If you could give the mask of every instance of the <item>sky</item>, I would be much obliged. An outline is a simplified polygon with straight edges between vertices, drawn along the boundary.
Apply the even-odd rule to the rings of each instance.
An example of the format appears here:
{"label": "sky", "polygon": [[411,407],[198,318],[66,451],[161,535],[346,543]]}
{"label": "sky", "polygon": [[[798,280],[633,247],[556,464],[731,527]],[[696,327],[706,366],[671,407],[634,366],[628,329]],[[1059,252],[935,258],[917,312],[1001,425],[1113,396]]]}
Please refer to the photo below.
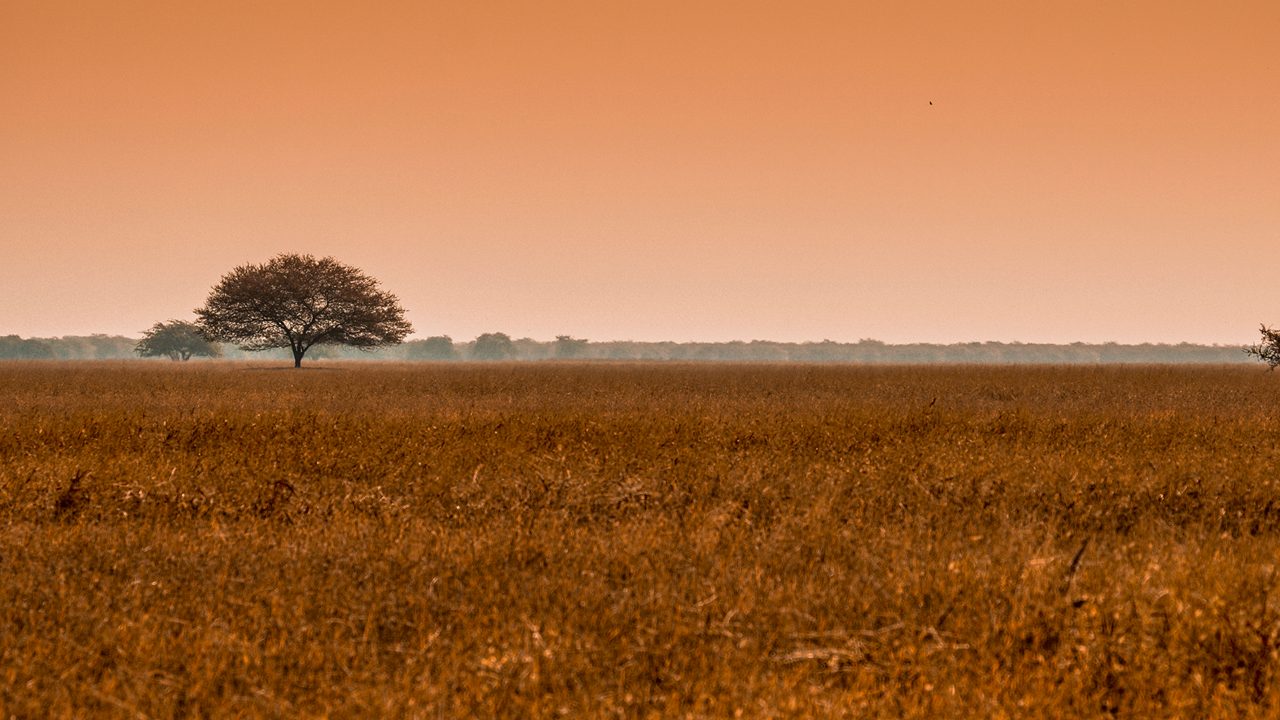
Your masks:
{"label": "sky", "polygon": [[445,334],[462,341],[493,330],[544,340],[563,333],[595,340],[961,341],[1242,343],[1256,340],[1258,325],[1280,320],[1280,2],[1273,0],[960,0],[948,1],[490,0],[343,2],[324,0],[0,0],[0,335],[138,334],[158,320],[189,318],[224,272],[286,251],[328,255],[366,271],[399,297],[419,337]]}

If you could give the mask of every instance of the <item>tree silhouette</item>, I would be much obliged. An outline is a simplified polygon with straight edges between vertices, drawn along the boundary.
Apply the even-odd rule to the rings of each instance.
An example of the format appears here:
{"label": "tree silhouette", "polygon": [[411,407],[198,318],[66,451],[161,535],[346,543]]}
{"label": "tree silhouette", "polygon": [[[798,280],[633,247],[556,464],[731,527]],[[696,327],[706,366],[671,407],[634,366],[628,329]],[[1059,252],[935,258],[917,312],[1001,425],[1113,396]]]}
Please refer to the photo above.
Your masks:
{"label": "tree silhouette", "polygon": [[168,357],[175,361],[186,361],[194,356],[221,357],[220,349],[204,337],[196,324],[187,321],[171,320],[167,322],[159,322],[143,333],[143,338],[136,344],[134,351],[141,357]]}
{"label": "tree silhouette", "polygon": [[1260,328],[1262,339],[1260,343],[1245,347],[1244,351],[1249,355],[1254,356],[1268,365],[1268,370],[1273,370],[1280,365],[1280,331],[1271,329],[1264,324]]}
{"label": "tree silhouette", "polygon": [[377,281],[357,269],[329,257],[318,259],[311,255],[281,254],[263,264],[238,266],[225,275],[212,290],[204,306],[196,310],[200,331],[208,339],[234,343],[246,350],[290,348],[297,368],[308,349],[319,344],[345,345],[365,349],[401,342],[412,330],[396,297],[380,289]]}

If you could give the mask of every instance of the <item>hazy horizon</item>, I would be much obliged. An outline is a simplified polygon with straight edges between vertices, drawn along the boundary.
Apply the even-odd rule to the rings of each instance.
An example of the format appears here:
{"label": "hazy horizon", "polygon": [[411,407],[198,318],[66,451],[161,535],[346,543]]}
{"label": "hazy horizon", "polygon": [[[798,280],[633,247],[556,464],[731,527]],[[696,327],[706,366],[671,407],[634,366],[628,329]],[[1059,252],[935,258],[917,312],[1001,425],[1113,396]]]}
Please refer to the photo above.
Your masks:
{"label": "hazy horizon", "polygon": [[[1111,345],[1192,345],[1204,347],[1232,347],[1256,344],[1256,339],[1250,339],[1247,343],[1195,342],[1180,340],[1155,340],[1124,342],[1110,340],[1096,341],[1069,340],[1065,341],[1037,341],[974,339],[946,341],[910,340],[887,340],[869,337],[846,340],[827,338],[788,340],[760,337],[732,338],[708,340],[695,338],[691,339],[664,338],[646,339],[613,337],[591,338],[571,333],[559,333],[555,336],[540,337],[508,332],[500,328],[494,328],[472,336],[463,336],[446,332],[429,335],[415,333],[405,338],[404,343],[416,342],[439,336],[447,336],[456,344],[471,343],[480,334],[497,332],[506,334],[513,340],[528,340],[545,344],[554,343],[557,337],[563,335],[597,344],[659,344],[666,343],[689,344],[773,343],[782,344],[817,344],[832,342],[843,345],[853,345],[868,342],[890,345],[956,345],[979,344],[1016,345],[1066,345],[1081,344],[1091,346]],[[98,331],[44,335],[27,335],[9,332],[0,327],[0,337],[16,335],[25,339],[55,340],[65,338],[102,336],[113,337],[140,338],[145,329],[134,332],[106,333]],[[236,343],[223,343],[232,347]]]}
{"label": "hazy horizon", "polygon": [[811,341],[1242,344],[1256,342],[1259,323],[1280,324],[1280,291],[1271,284],[1280,248],[1280,2],[863,2],[444,3],[228,2],[216,4],[15,0],[0,5],[0,176],[0,331],[40,338],[99,333],[135,336],[159,320],[188,318],[224,272],[286,251],[330,255],[366,271],[401,299],[418,338],[447,334],[460,341],[493,331],[546,340],[559,335],[638,342]]}

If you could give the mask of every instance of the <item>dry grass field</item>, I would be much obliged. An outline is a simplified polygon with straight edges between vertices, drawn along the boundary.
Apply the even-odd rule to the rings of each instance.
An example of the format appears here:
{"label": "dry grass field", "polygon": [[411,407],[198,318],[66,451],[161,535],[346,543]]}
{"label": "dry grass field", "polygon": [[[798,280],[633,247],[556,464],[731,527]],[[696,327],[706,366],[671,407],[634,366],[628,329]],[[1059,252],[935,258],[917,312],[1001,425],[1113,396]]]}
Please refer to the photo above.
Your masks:
{"label": "dry grass field", "polygon": [[226,363],[0,364],[0,717],[917,717],[1276,717],[1280,711],[1280,379],[1256,367],[864,367],[562,364],[494,365],[321,364],[299,371]]}

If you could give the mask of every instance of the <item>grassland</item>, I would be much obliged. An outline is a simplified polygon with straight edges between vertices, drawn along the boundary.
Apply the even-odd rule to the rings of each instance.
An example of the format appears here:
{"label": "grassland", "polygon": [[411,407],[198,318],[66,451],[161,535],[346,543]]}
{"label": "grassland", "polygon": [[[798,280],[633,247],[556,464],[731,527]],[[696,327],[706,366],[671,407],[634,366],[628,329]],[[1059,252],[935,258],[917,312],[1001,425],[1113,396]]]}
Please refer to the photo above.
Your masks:
{"label": "grassland", "polygon": [[222,363],[0,364],[0,716],[783,717],[1273,717],[1280,713],[1280,484],[1280,378],[1253,367],[894,368],[678,365],[341,365],[297,372]]}

